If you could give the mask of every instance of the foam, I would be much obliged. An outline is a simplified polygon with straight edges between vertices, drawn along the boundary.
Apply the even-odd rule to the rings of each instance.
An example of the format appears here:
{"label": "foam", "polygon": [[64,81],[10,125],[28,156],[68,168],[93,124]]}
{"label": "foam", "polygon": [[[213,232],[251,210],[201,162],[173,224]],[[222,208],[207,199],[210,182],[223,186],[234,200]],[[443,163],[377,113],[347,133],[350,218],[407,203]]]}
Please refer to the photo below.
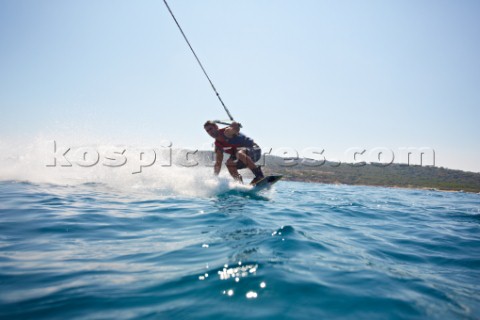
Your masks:
{"label": "foam", "polygon": [[[232,181],[225,168],[219,177],[214,176],[212,164],[200,163],[195,166],[184,165],[196,161],[185,159],[186,154],[184,150],[166,148],[162,142],[157,145],[119,144],[112,141],[91,143],[95,140],[79,135],[67,138],[63,136],[61,141],[49,139],[44,136],[38,136],[27,140],[18,139],[0,140],[0,181],[19,181],[40,184],[46,183],[57,185],[72,186],[90,183],[97,183],[128,191],[153,190],[160,194],[167,195],[194,196],[207,197],[234,189],[249,189]],[[113,167],[108,165],[121,163],[118,158],[112,161],[112,156],[116,151],[118,157],[120,150],[125,150],[124,154],[126,162],[123,166]],[[83,160],[79,150],[90,151]],[[95,151],[99,156],[99,160],[95,165],[91,165],[95,159]],[[151,165],[154,154],[152,150],[156,152],[156,161]],[[62,156],[64,151],[71,148],[66,157]],[[54,143],[57,149],[54,153]],[[81,166],[85,164],[90,166]]]}

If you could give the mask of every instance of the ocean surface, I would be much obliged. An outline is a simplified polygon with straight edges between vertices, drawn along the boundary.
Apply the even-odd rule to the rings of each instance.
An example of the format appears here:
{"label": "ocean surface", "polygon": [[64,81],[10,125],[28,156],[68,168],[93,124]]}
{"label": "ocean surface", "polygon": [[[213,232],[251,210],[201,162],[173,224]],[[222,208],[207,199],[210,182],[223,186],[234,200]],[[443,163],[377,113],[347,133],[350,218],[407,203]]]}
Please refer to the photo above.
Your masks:
{"label": "ocean surface", "polygon": [[175,183],[145,187],[133,184],[121,188],[104,183],[57,184],[7,181],[0,182],[0,319],[480,319],[480,194],[289,182],[281,180],[274,189],[262,194],[254,194],[247,189],[225,182],[191,183],[189,188],[200,188],[202,192],[180,192],[174,187]]}

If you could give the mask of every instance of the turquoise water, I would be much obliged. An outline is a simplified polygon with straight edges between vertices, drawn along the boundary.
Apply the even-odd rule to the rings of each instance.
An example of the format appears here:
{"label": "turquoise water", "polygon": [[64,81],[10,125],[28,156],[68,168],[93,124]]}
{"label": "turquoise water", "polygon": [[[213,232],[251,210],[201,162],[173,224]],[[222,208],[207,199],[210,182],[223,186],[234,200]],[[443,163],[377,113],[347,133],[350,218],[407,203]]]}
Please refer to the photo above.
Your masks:
{"label": "turquoise water", "polygon": [[256,196],[243,191],[226,189],[204,196],[188,196],[160,190],[122,189],[95,183],[72,186],[7,182],[0,182],[0,319],[346,319],[479,319],[480,313],[480,196],[476,194],[298,183],[281,181],[271,192]]}

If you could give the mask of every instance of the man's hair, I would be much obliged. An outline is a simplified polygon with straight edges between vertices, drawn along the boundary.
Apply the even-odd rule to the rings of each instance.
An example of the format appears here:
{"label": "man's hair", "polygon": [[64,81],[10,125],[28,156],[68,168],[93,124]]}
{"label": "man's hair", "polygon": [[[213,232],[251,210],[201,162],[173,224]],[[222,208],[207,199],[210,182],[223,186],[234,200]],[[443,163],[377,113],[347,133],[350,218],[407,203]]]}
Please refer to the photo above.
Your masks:
{"label": "man's hair", "polygon": [[218,125],[213,121],[209,120],[204,123],[204,127],[212,125],[213,126],[218,127]]}

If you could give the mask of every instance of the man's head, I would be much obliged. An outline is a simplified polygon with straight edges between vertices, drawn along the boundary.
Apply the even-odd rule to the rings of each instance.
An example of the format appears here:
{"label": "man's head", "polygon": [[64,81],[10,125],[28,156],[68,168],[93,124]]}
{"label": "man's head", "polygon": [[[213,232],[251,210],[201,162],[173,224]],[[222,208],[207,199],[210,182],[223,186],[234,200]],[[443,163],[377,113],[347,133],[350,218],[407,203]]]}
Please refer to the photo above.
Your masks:
{"label": "man's head", "polygon": [[204,127],[205,131],[213,138],[216,138],[218,135],[218,126],[215,122],[208,120],[210,121],[205,122]]}

